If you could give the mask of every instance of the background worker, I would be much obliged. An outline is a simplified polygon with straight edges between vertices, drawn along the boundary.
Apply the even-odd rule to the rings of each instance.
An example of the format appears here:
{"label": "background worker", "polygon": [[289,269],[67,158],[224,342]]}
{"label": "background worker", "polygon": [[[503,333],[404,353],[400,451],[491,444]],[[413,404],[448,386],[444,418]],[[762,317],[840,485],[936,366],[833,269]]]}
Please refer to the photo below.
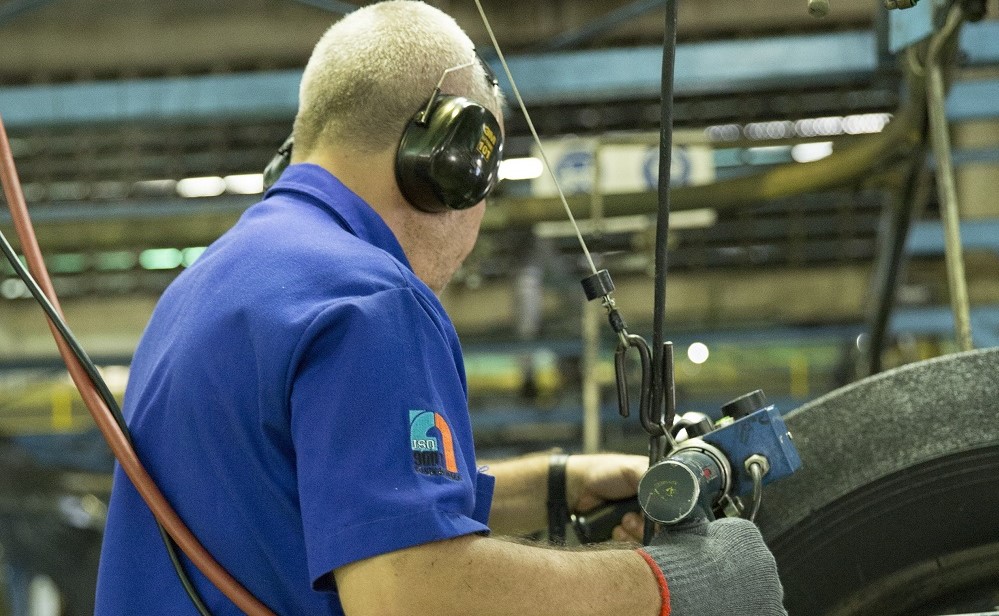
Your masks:
{"label": "background worker", "polygon": [[[276,185],[165,291],[135,354],[124,407],[138,452],[157,483],[208,550],[255,595],[279,614],[393,615],[397,614],[648,615],[784,614],[775,564],[754,526],[740,520],[724,520],[660,538],[658,548],[564,552],[487,537],[545,526],[549,457],[531,456],[479,468],[473,448],[462,357],[456,334],[437,297],[473,247],[485,207],[481,194],[460,206],[429,202],[420,175],[399,162],[400,139],[418,113],[481,120],[476,137],[501,136],[501,97],[476,60],[472,43],[450,17],[420,2],[388,1],[357,10],[333,26],[317,45],[303,75],[293,161]],[[162,546],[153,519],[119,468],[111,502],[98,585],[98,614],[194,613]],[[566,466],[568,508],[581,511],[634,493],[645,461],[637,456],[572,456]],[[239,612],[193,568],[187,568],[214,615]],[[487,138],[469,159],[477,165],[496,163]],[[639,532],[632,517],[615,533],[620,538]],[[460,174],[443,180],[447,189],[462,184]],[[443,75],[442,92],[462,98],[433,96]]]}

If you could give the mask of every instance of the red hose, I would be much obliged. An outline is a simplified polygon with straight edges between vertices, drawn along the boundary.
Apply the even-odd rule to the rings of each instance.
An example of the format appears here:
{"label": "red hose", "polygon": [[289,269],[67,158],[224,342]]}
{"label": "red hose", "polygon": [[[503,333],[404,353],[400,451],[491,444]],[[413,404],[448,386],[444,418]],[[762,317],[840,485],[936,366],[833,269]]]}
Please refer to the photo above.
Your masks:
{"label": "red hose", "polygon": [[[121,466],[158,521],[185,554],[210,581],[242,610],[252,616],[275,616],[270,610],[251,594],[222,567],[200,543],[169,504],[143,466],[80,363],[50,321],[49,327],[71,376],[94,420]],[[28,213],[2,118],[0,118],[0,178],[20,243],[28,262],[28,268],[56,310],[63,314],[44,263]]]}

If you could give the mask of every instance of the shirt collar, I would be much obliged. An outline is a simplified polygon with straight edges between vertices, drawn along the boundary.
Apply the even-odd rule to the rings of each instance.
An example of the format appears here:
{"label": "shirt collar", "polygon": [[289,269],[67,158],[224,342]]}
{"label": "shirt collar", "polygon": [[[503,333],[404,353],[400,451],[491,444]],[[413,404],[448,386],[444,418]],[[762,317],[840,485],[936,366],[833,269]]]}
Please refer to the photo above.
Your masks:
{"label": "shirt collar", "polygon": [[265,193],[265,199],[283,192],[299,193],[311,197],[310,201],[328,211],[343,228],[360,239],[388,252],[411,270],[413,269],[395,235],[377,212],[360,197],[324,168],[314,164],[302,163],[289,166],[282,174],[278,181]]}

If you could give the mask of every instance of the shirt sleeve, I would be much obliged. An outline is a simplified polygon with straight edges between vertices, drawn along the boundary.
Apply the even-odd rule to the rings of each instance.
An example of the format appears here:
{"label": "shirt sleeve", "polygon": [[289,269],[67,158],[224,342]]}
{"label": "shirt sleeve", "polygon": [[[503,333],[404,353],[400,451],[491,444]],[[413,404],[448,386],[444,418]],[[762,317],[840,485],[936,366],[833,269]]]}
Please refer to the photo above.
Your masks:
{"label": "shirt sleeve", "polygon": [[463,380],[460,373],[461,352],[448,339],[444,327],[410,289],[401,288],[339,302],[319,316],[308,329],[291,381],[291,425],[309,573],[315,590],[332,590],[329,572],[348,563],[427,542],[488,531],[486,524],[493,483],[490,477],[477,473]]}

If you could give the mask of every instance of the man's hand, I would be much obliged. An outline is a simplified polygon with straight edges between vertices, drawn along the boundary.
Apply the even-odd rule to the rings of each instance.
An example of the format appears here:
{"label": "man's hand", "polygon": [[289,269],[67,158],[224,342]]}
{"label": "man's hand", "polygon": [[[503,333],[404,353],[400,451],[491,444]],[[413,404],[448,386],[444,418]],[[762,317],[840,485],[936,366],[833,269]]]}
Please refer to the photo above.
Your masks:
{"label": "man's hand", "polygon": [[755,616],[788,616],[782,605],[783,593],[774,558],[754,524],[740,518],[727,518],[710,523],[702,522],[664,531],[655,538],[650,546],[642,549],[654,571],[658,569],[664,575],[658,576],[660,584],[668,587],[671,616],[727,616],[733,614],[751,614]]}
{"label": "man's hand", "polygon": [[[566,493],[570,511],[574,513],[583,513],[594,509],[609,501],[619,500],[636,496],[640,478],[648,467],[648,459],[643,456],[616,454],[599,454],[595,455],[572,455],[567,460],[567,480]],[[643,519],[637,514],[627,514],[620,525],[614,529],[612,537],[618,541],[642,541]]]}

